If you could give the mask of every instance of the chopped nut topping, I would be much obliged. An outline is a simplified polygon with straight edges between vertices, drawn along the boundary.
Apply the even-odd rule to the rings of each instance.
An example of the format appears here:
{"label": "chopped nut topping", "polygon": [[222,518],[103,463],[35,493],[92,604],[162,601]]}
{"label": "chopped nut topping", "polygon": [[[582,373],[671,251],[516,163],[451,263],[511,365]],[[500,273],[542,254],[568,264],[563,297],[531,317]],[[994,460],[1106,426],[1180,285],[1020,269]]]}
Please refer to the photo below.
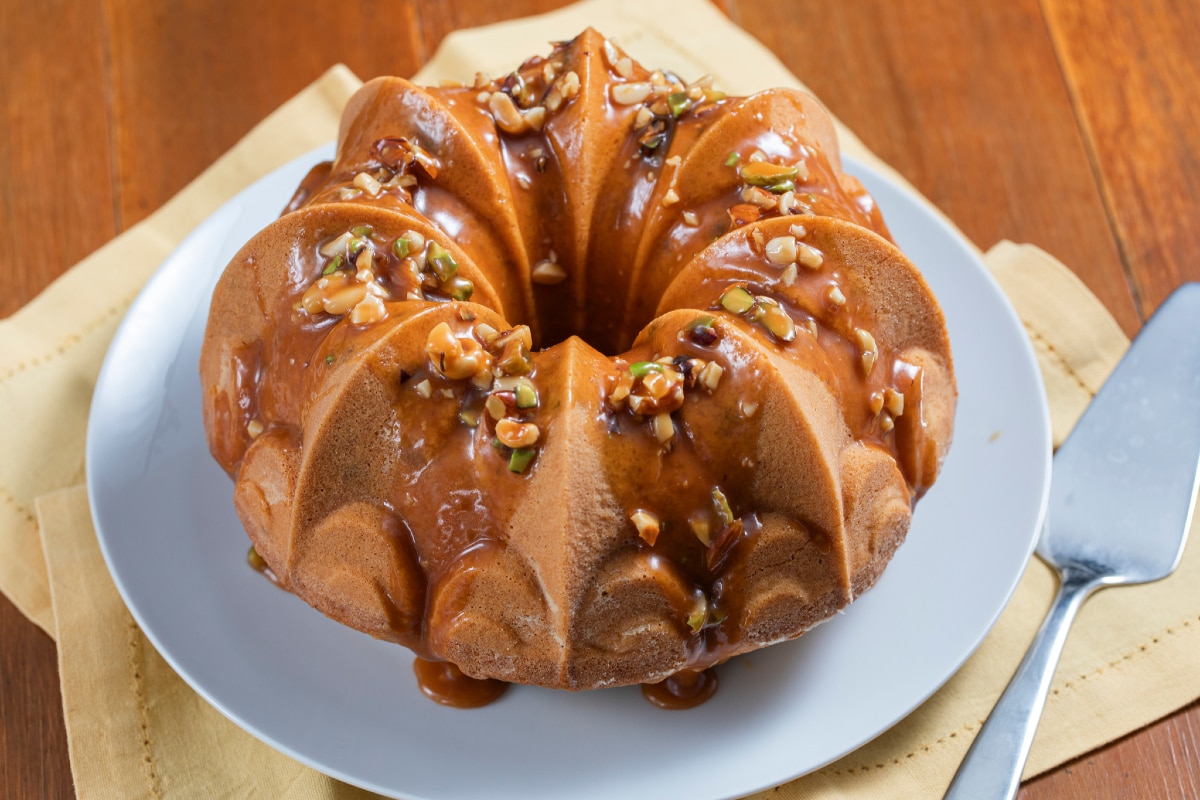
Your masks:
{"label": "chopped nut topping", "polygon": [[697,379],[699,384],[701,385],[710,393],[714,392],[717,388],[725,369],[716,361],[706,363],[704,367],[700,370]]}
{"label": "chopped nut topping", "polygon": [[802,159],[797,161],[795,165],[797,172],[797,177],[802,181],[807,181],[809,177],[809,171],[805,160]]}
{"label": "chopped nut topping", "polygon": [[885,411],[879,416],[881,430],[885,433],[890,432],[894,427],[894,421],[891,415]]}
{"label": "chopped nut topping", "polygon": [[613,102],[619,105],[635,105],[643,102],[652,94],[653,86],[647,82],[629,82],[613,85],[611,91]]}
{"label": "chopped nut topping", "polygon": [[675,434],[675,428],[673,422],[669,413],[664,412],[656,415],[652,418],[652,426],[656,438],[660,444],[666,444],[671,441]]}
{"label": "chopped nut topping", "polygon": [[827,295],[828,299],[834,306],[839,307],[843,306],[846,302],[846,298],[838,286],[832,286]]}
{"label": "chopped nut topping", "polygon": [[682,161],[681,156],[676,155],[666,159],[664,163],[669,166],[674,167],[679,167]]}
{"label": "chopped nut topping", "polygon": [[702,544],[707,547],[711,545],[712,537],[711,522],[706,514],[702,512],[693,512],[693,514],[689,515],[688,522],[690,528],[693,533]]}
{"label": "chopped nut topping", "polygon": [[501,375],[521,375],[528,374],[532,369],[532,361],[530,353],[532,346],[531,332],[528,326],[518,325],[501,334],[493,344],[494,351],[498,351],[500,355],[496,358],[496,367]]}
{"label": "chopped nut topping", "polygon": [[661,530],[660,522],[657,516],[650,512],[642,509],[638,509],[634,513],[630,515],[630,519],[637,530],[639,537],[653,547]]}
{"label": "chopped nut topping", "polygon": [[904,410],[904,395],[893,388],[888,388],[884,394],[885,399],[883,403],[892,417],[898,417],[902,415]]}
{"label": "chopped nut topping", "polygon": [[856,328],[854,334],[857,342],[862,349],[861,362],[865,376],[870,376],[878,356],[878,351],[875,339],[872,334],[864,329]]}
{"label": "chopped nut topping", "polygon": [[498,331],[492,326],[486,323],[481,323],[475,327],[475,335],[485,344],[489,344],[495,341],[500,335]]}
{"label": "chopped nut topping", "polygon": [[382,189],[381,184],[376,179],[366,172],[360,172],[355,177],[352,184],[373,197],[378,196]]}
{"label": "chopped nut topping", "polygon": [[789,232],[798,239],[802,239],[806,237],[807,231],[803,225],[797,223],[790,225]]}
{"label": "chopped nut topping", "polygon": [[873,416],[878,416],[884,407],[885,403],[885,396],[883,392],[877,391],[873,391],[869,398],[868,406]]}
{"label": "chopped nut topping", "polygon": [[667,190],[662,199],[662,204],[664,207],[668,207],[679,202],[680,198],[676,191],[672,188]]}
{"label": "chopped nut topping", "polygon": [[530,277],[533,283],[544,285],[556,285],[563,282],[567,277],[567,273],[563,267],[554,261],[547,259],[539,262],[533,267]]}
{"label": "chopped nut topping", "polygon": [[496,124],[503,131],[510,134],[517,134],[526,129],[526,121],[509,95],[503,92],[494,92],[489,99],[488,105]]}
{"label": "chopped nut topping", "polygon": [[581,85],[578,74],[574,71],[568,71],[558,82],[560,92],[563,98],[568,100],[574,98],[579,92]]}
{"label": "chopped nut topping", "polygon": [[351,324],[362,325],[376,323],[386,318],[387,311],[380,297],[374,294],[369,294],[353,307],[350,318]]}
{"label": "chopped nut topping", "polygon": [[615,70],[622,78],[629,79],[633,74],[633,63],[631,58],[627,57],[620,57],[615,65]]}
{"label": "chopped nut topping", "polygon": [[545,122],[546,110],[544,106],[536,106],[522,112],[525,124],[534,131],[540,131],[543,127]]}
{"label": "chopped nut topping", "polygon": [[757,206],[750,204],[738,204],[731,207],[728,211],[732,227],[737,227],[751,223],[759,219],[762,212]]}
{"label": "chopped nut topping", "polygon": [[638,111],[634,120],[634,126],[635,130],[639,130],[649,125],[654,117],[653,112],[647,107],[643,106]]}
{"label": "chopped nut topping", "polygon": [[823,254],[817,249],[806,243],[799,243],[797,246],[798,260],[800,264],[811,270],[817,270],[823,265]]}
{"label": "chopped nut topping", "polygon": [[534,423],[524,423],[505,418],[496,422],[496,437],[504,446],[514,449],[519,449],[531,447],[538,442],[539,434],[539,429]]}
{"label": "chopped nut topping", "polygon": [[765,252],[767,258],[772,264],[783,266],[795,262],[797,257],[797,242],[794,236],[782,236],[774,238],[767,242]]}
{"label": "chopped nut topping", "polygon": [[427,399],[432,396],[432,386],[429,380],[425,379],[414,385],[414,389],[418,394]]}
{"label": "chopped nut topping", "polygon": [[352,239],[356,238],[352,231],[346,231],[346,232],[324,244],[317,250],[321,255],[327,257],[332,257],[345,254],[349,243]]}
{"label": "chopped nut topping", "polygon": [[748,186],[743,189],[741,196],[744,202],[759,208],[768,210],[776,208],[778,204],[778,200],[776,196],[764,189],[753,186]]}
{"label": "chopped nut topping", "polygon": [[742,400],[739,403],[739,410],[744,418],[750,418],[755,415],[759,407],[757,402]]}
{"label": "chopped nut topping", "polygon": [[485,410],[492,419],[498,421],[505,418],[507,411],[507,407],[502,398],[495,394],[490,394],[485,401]]}
{"label": "chopped nut topping", "polygon": [[782,193],[778,199],[778,209],[781,214],[789,214],[798,212],[800,208],[799,204],[795,197],[795,192],[790,190]]}
{"label": "chopped nut topping", "polygon": [[492,357],[474,337],[456,337],[447,323],[441,322],[430,331],[426,346],[426,353],[434,369],[442,375],[451,380],[469,379],[478,374],[490,371],[492,363]]}
{"label": "chopped nut topping", "polygon": [[250,421],[247,425],[247,434],[253,439],[261,435],[265,429],[265,427],[262,421],[256,418]]}
{"label": "chopped nut topping", "polygon": [[695,212],[689,211],[685,211],[682,215],[684,223],[690,227],[699,227],[699,217]]}
{"label": "chopped nut topping", "polygon": [[780,282],[785,286],[792,286],[797,278],[798,271],[796,263],[792,263],[785,267],[780,276]]}

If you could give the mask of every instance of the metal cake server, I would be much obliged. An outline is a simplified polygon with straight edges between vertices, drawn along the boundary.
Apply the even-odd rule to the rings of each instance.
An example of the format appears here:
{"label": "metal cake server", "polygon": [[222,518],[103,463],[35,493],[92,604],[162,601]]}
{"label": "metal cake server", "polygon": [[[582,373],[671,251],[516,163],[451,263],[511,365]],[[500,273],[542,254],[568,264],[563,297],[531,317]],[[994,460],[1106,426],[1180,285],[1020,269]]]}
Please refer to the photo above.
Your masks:
{"label": "metal cake server", "polygon": [[1054,458],[1047,519],[1035,551],[1061,575],[1058,595],[1017,671],[973,743],[945,795],[946,800],[975,800],[1014,797],[1070,624],[1081,605],[1096,590],[1115,585],[1145,583],[1166,577],[1178,565],[1191,520],[1200,462],[1200,284],[1192,282],[1175,291],[1143,329]]}

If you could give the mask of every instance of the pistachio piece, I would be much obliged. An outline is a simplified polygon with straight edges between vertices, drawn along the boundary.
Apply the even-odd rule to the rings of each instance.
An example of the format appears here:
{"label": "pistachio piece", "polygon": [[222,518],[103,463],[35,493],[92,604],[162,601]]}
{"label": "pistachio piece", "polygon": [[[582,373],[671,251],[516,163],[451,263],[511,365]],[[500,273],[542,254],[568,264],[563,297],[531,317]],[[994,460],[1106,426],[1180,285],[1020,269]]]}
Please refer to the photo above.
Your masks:
{"label": "pistachio piece", "polygon": [[713,507],[718,519],[723,527],[728,526],[734,521],[734,516],[725,494],[719,487],[715,487],[712,491],[712,497]]}
{"label": "pistachio piece", "polygon": [[697,606],[690,612],[687,621],[689,627],[693,633],[699,633],[704,626],[708,619],[708,602],[703,594],[699,594]]}
{"label": "pistachio piece", "polygon": [[535,388],[531,382],[526,379],[515,387],[515,393],[517,408],[524,409],[536,408],[539,403],[539,398]]}
{"label": "pistachio piece", "polygon": [[661,373],[664,365],[651,361],[634,362],[630,367],[630,372],[635,378],[644,377],[651,373]]}
{"label": "pistachio piece", "polygon": [[725,160],[724,165],[728,167],[733,167],[738,163],[740,159],[740,155],[735,151],[731,151]]}
{"label": "pistachio piece", "polygon": [[532,448],[521,448],[513,450],[509,458],[508,467],[509,471],[519,474],[523,473],[533,461],[536,454],[536,450]]}
{"label": "pistachio piece", "polygon": [[688,110],[691,102],[687,92],[675,92],[668,95],[667,99],[668,107],[673,117],[678,118]]}
{"label": "pistachio piece", "polygon": [[338,254],[328,263],[322,272],[322,276],[327,276],[332,274],[339,270],[344,265],[344,260],[342,255]]}
{"label": "pistachio piece", "polygon": [[452,299],[460,301],[467,301],[473,295],[474,287],[472,282],[459,276],[455,276],[443,285],[443,289]]}
{"label": "pistachio piece", "polygon": [[794,180],[798,174],[797,167],[776,164],[766,161],[756,161],[752,161],[741,168],[739,174],[745,182],[754,186],[767,187],[773,187]]}
{"label": "pistachio piece", "polygon": [[736,314],[742,314],[750,310],[755,304],[754,297],[743,287],[739,286],[735,286],[724,293],[719,300],[721,307],[730,312]]}
{"label": "pistachio piece", "polygon": [[792,342],[796,336],[796,326],[789,314],[778,304],[766,305],[761,321],[762,325],[771,333],[784,342]]}
{"label": "pistachio piece", "polygon": [[458,265],[451,253],[435,241],[430,241],[427,256],[428,263],[433,270],[439,281],[446,282],[455,276],[458,269]]}

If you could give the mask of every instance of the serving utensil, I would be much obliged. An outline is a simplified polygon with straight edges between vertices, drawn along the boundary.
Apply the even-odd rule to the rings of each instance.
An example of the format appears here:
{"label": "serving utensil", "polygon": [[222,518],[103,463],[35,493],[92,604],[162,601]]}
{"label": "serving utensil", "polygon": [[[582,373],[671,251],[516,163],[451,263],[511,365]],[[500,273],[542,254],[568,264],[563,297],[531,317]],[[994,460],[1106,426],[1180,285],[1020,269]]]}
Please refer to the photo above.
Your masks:
{"label": "serving utensil", "polygon": [[1176,290],[1142,330],[1054,458],[1048,512],[1036,551],[1060,576],[1060,588],[1051,609],[1011,681],[973,743],[946,793],[945,800],[974,800],[1014,797],[1070,624],[1086,598],[1104,587],[1152,582],[1168,576],[1178,565],[1192,517],[1200,460],[1200,284],[1191,283]]}

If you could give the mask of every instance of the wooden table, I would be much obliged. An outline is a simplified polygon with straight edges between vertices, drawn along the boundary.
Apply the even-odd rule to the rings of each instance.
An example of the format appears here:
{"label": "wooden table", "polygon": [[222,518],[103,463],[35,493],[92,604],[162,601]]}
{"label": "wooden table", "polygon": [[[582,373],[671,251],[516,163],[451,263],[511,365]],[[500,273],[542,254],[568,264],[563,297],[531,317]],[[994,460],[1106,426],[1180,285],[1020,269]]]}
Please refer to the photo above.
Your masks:
{"label": "wooden table", "polygon": [[[882,158],[894,165],[983,248],[1002,238],[1037,244],[1069,264],[1131,335],[1177,284],[1200,278],[1200,59],[1194,44],[1200,31],[1200,6],[1156,0],[1111,5],[1063,0],[849,2],[722,0],[724,12],[775,52]],[[71,265],[156,209],[274,108],[336,62],[346,62],[360,77],[414,73],[449,30],[556,8],[558,0],[473,0],[456,3],[366,0],[353,4],[303,0],[259,2],[58,0],[36,3],[0,0],[0,96],[8,117],[0,129],[0,235],[4,244],[0,317],[14,312]],[[56,798],[73,796],[52,641],[0,597],[0,797]],[[1200,798],[1200,706],[1196,705],[1025,785],[1021,798]]]}

